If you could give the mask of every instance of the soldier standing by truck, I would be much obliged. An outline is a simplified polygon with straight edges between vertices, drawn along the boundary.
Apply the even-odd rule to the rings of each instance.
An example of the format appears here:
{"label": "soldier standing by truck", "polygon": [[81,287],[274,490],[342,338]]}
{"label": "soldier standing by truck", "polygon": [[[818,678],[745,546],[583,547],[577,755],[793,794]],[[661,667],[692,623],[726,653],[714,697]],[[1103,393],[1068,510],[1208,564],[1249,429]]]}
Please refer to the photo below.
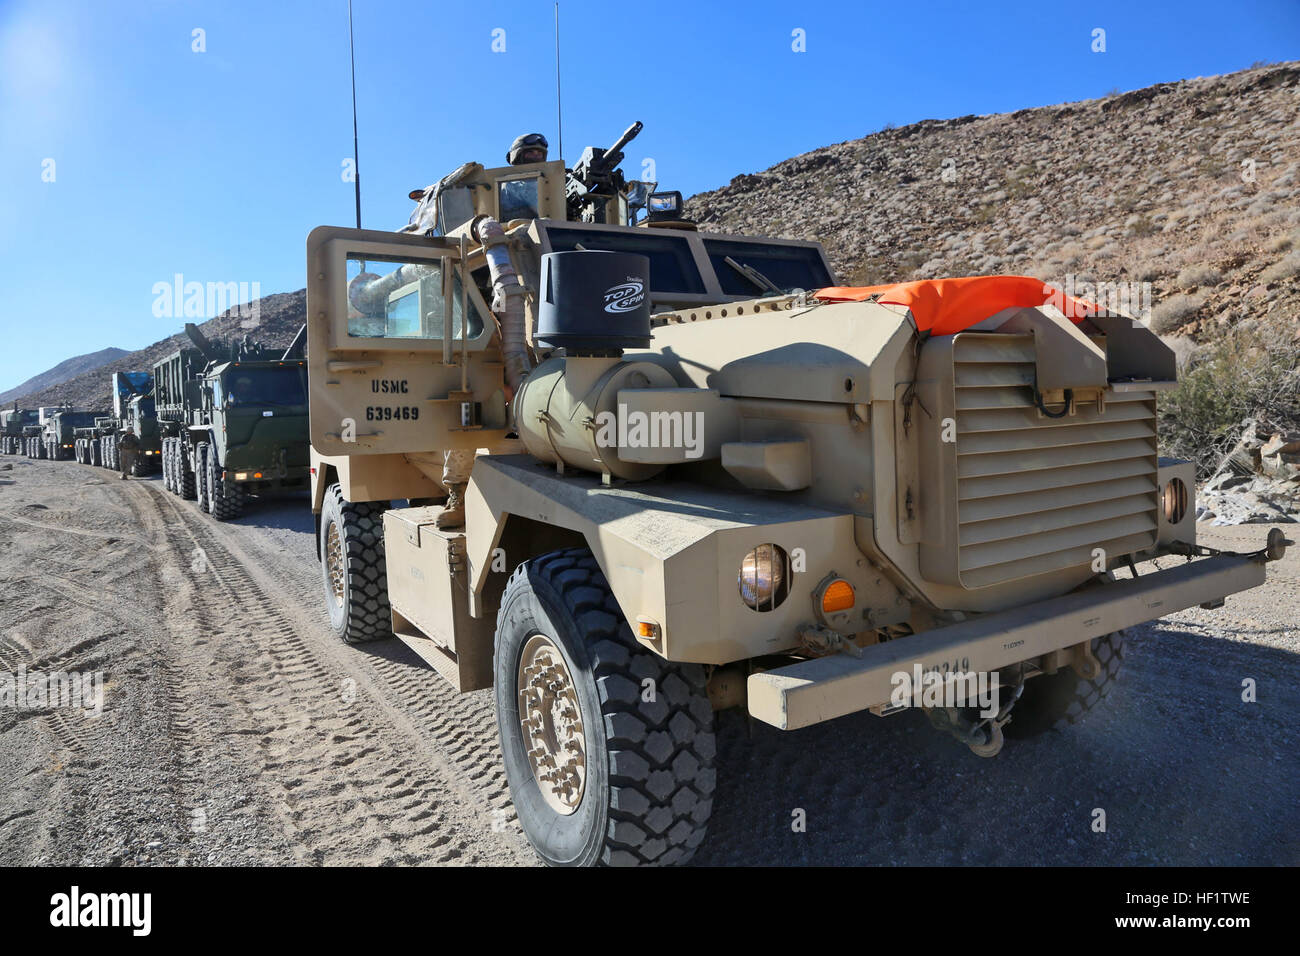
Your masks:
{"label": "soldier standing by truck", "polygon": [[134,469],[137,454],[140,447],[140,442],[132,427],[128,425],[117,442],[117,446],[122,480],[128,479]]}

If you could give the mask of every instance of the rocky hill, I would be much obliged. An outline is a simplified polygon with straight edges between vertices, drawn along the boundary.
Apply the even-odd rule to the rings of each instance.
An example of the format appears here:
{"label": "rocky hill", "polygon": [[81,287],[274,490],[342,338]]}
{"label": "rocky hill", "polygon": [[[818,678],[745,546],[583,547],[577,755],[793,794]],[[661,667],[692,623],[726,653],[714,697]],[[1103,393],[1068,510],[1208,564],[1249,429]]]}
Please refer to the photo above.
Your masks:
{"label": "rocky hill", "polygon": [[[18,404],[24,407],[61,404],[67,402],[79,407],[101,409],[111,407],[110,375],[115,371],[149,370],[154,362],[178,348],[192,345],[181,328],[176,333],[141,350],[128,353],[116,350],[120,355],[111,361],[60,382],[22,393],[15,389],[13,395]],[[305,289],[290,293],[276,293],[257,300],[256,325],[247,328],[244,323],[255,321],[232,309],[198,325],[200,330],[212,341],[242,338],[246,332],[255,340],[270,346],[288,346],[305,320]]]}
{"label": "rocky hill", "polygon": [[920,122],[815,150],[756,173],[737,175],[728,186],[690,198],[686,212],[705,228],[816,239],[822,241],[842,283],[862,285],[947,275],[1028,274],[1050,281],[1148,283],[1153,329],[1205,341],[1238,324],[1263,321],[1294,334],[1300,314],[1300,63],[1286,63],[1220,76],[1168,83],[1093,100],[1002,114]]}
{"label": "rocky hill", "polygon": [[38,392],[55,387],[77,376],[101,367],[115,360],[130,354],[126,350],[110,347],[99,351],[67,359],[48,370],[32,377],[19,385],[0,394],[0,406],[13,398]]}

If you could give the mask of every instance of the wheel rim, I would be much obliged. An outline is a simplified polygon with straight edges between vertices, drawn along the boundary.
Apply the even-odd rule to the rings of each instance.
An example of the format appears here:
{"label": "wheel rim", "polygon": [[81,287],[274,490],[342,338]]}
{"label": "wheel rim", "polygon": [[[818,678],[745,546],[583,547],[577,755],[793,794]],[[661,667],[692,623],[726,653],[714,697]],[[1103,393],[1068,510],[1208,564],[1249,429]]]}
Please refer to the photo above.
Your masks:
{"label": "wheel rim", "polygon": [[343,608],[345,593],[345,565],[343,551],[342,540],[337,523],[331,521],[328,526],[326,537],[326,564],[330,594],[337,608]]}
{"label": "wheel rim", "polygon": [[581,803],[585,787],[585,764],[586,742],[574,681],[560,651],[551,639],[541,634],[533,634],[525,644],[520,658],[517,676],[517,691],[521,729],[528,761],[540,792],[549,807],[561,815],[571,815]]}

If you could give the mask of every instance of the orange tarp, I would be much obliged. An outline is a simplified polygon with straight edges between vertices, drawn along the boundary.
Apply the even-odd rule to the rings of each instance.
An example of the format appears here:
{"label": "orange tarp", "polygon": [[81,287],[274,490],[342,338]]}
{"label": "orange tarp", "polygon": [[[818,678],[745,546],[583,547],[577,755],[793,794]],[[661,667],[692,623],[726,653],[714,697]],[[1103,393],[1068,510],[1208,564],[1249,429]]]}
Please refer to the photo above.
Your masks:
{"label": "orange tarp", "polygon": [[1076,323],[1099,311],[1096,305],[1066,295],[1039,279],[1025,276],[984,276],[925,280],[870,287],[834,287],[818,290],[814,297],[826,302],[864,301],[876,295],[879,303],[901,305],[909,309],[920,330],[937,335],[956,334],[1007,308],[1040,306],[1050,302]]}

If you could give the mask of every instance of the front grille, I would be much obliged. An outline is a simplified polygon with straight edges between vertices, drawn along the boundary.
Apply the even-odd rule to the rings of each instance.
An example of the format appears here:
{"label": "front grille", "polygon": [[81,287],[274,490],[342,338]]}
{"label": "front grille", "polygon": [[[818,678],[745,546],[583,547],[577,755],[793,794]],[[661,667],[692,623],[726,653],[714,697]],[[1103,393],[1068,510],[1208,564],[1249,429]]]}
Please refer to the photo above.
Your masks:
{"label": "front grille", "polygon": [[953,347],[956,424],[959,572],[964,587],[977,588],[1091,563],[1098,547],[1110,558],[1151,547],[1157,538],[1157,460],[1155,392],[1106,392],[1104,413],[1091,401],[1078,401],[1076,414],[1058,420],[1042,416],[1034,406],[1035,356],[1032,336],[957,335]]}

